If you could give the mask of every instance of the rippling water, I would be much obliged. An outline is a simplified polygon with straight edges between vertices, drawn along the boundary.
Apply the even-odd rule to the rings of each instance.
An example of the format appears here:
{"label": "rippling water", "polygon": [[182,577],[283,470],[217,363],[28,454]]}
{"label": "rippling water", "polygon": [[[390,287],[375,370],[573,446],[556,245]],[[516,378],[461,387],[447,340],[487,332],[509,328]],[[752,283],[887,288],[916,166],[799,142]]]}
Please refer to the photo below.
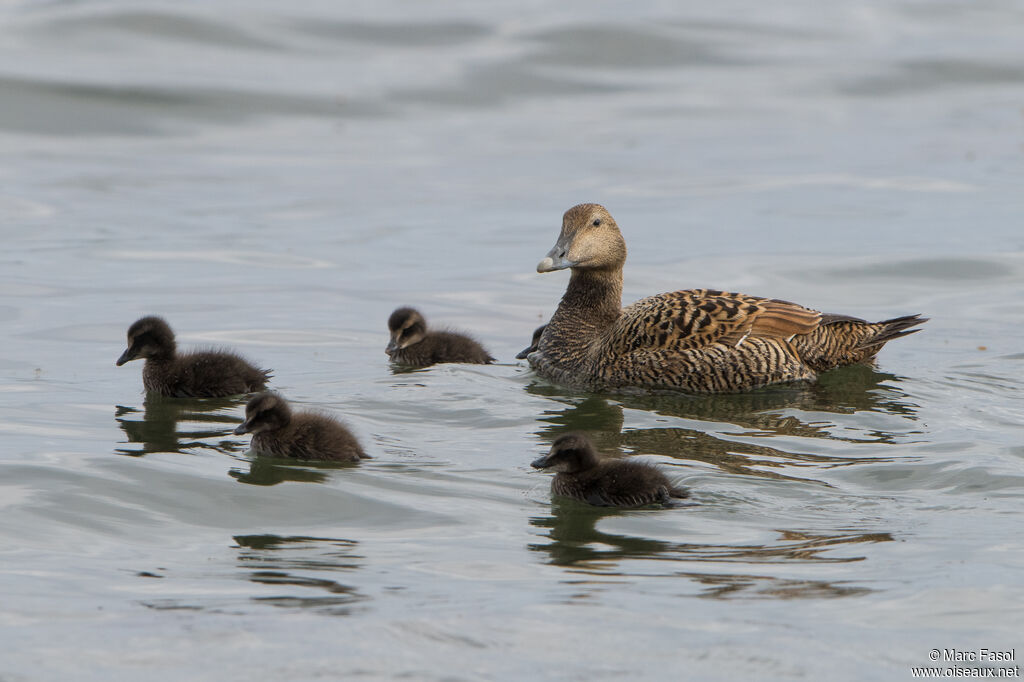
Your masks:
{"label": "rippling water", "polygon": [[[50,679],[677,679],[908,679],[934,648],[1021,650],[1024,561],[1020,510],[1024,483],[1024,303],[1024,11],[1018,3],[727,4],[369,4],[238,2],[0,2],[0,215],[5,247],[0,254],[0,572],[0,680]],[[920,312],[932,318],[921,333],[888,346],[875,366],[837,369],[812,386],[775,388],[744,395],[629,397],[568,392],[539,379],[513,357],[554,309],[567,277],[533,272],[557,236],[562,210],[583,200],[605,203],[630,244],[625,299],[696,285],[743,291],[875,319]],[[230,345],[275,371],[274,386],[296,402],[340,413],[375,458],[355,467],[306,466],[252,458],[232,431],[243,415],[242,400],[160,400],[142,395],[139,363],[114,368],[128,324],[147,312],[167,316],[184,345]],[[694,493],[692,506],[612,512],[549,498],[549,477],[527,466],[560,431],[587,429],[607,454],[656,460]],[[386,315],[400,304],[418,305],[432,321],[473,330],[503,362],[393,373],[384,356]]]}

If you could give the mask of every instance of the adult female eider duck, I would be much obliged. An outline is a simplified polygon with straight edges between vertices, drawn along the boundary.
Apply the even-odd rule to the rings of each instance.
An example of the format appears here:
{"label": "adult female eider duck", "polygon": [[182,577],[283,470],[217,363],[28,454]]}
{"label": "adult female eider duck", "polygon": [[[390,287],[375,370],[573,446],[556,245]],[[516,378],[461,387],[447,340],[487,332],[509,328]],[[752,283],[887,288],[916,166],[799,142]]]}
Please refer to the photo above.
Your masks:
{"label": "adult female eider duck", "polygon": [[556,382],[590,389],[674,389],[697,393],[736,392],[776,383],[816,379],[818,372],[871,359],[887,341],[918,331],[910,328],[926,321],[917,314],[873,323],[845,315],[824,314],[790,302],[706,289],[683,290],[644,298],[623,309],[621,303],[626,246],[617,224],[605,208],[597,204],[580,204],[566,211],[558,241],[536,268],[539,273],[571,268],[570,282],[558,307],[542,334],[536,351],[529,354],[529,364],[538,374]]}
{"label": "adult female eider duck", "polygon": [[489,364],[495,359],[478,342],[464,334],[451,331],[436,331],[428,330],[425,318],[415,309],[408,307],[395,309],[388,321],[390,340],[385,350],[393,362],[413,367],[425,367],[440,363]]}
{"label": "adult female eider duck", "polygon": [[271,374],[269,370],[257,368],[237,354],[224,350],[205,350],[177,354],[174,332],[165,320],[155,316],[146,316],[133,323],[127,333],[128,347],[116,362],[117,367],[140,358],[144,358],[143,381],[146,391],[169,397],[223,397],[263,390]]}
{"label": "adult female eider duck", "polygon": [[548,454],[533,461],[531,466],[540,469],[550,469],[557,472],[552,482],[551,493],[598,506],[628,507],[670,503],[672,498],[684,498],[689,495],[685,489],[674,486],[654,464],[625,460],[601,460],[587,436],[581,433],[565,434],[555,440]]}
{"label": "adult female eider duck", "polygon": [[285,398],[274,392],[264,392],[253,397],[246,406],[246,420],[234,430],[234,434],[252,433],[251,448],[257,453],[275,457],[308,460],[350,462],[368,458],[354,436],[338,421],[329,415],[310,412],[293,413]]}

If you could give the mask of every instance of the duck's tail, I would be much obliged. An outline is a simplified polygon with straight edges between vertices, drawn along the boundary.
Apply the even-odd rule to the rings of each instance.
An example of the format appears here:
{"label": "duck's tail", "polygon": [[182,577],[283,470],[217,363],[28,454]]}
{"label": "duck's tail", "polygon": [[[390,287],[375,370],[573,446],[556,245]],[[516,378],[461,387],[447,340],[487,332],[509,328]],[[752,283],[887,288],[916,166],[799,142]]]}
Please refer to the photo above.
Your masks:
{"label": "duck's tail", "polygon": [[825,314],[816,331],[792,338],[792,345],[804,363],[819,372],[840,366],[868,361],[889,341],[920,331],[913,328],[929,320],[915,314],[872,323],[854,317]]}
{"label": "duck's tail", "polygon": [[861,348],[875,348],[875,352],[888,341],[921,331],[918,329],[910,329],[928,321],[929,318],[922,318],[920,314],[915,314],[891,319],[868,325],[872,328],[878,328],[875,334],[861,343]]}

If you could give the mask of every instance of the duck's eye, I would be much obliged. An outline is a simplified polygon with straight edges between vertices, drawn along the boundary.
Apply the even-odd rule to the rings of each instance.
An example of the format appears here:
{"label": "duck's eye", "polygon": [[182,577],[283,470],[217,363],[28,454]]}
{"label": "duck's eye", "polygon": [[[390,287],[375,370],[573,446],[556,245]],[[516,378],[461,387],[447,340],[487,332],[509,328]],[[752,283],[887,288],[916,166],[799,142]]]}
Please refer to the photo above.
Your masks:
{"label": "duck's eye", "polygon": [[601,224],[601,219],[599,218],[595,218],[592,223],[593,226],[600,226]]}

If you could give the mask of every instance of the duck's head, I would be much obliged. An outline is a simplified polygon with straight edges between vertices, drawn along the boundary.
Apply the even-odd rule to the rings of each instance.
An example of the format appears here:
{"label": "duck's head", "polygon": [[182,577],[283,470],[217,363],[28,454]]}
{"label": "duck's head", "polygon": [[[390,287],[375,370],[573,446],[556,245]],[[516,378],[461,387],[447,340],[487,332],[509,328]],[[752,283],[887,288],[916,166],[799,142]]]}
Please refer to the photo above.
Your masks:
{"label": "duck's head", "polygon": [[577,473],[594,467],[598,462],[597,452],[587,436],[580,433],[572,433],[561,436],[554,441],[548,454],[533,461],[530,466],[540,469],[549,469],[561,473]]}
{"label": "duck's head", "polygon": [[257,434],[263,432],[277,430],[287,425],[291,419],[291,410],[286,400],[280,395],[274,392],[263,392],[253,397],[246,406],[246,420],[233,431],[238,435],[249,433]]}
{"label": "duck's head", "polygon": [[537,271],[542,273],[569,268],[592,269],[611,269],[620,268],[626,260],[626,244],[615,221],[604,207],[598,204],[579,204],[565,212],[560,235],[555,245],[537,266]]}
{"label": "duck's head", "polygon": [[540,339],[547,325],[542,325],[536,329],[533,333],[530,346],[526,348],[516,355],[516,359],[524,359],[531,353],[537,350],[539,345]]}
{"label": "duck's head", "polygon": [[403,307],[395,310],[391,315],[388,321],[388,325],[390,332],[390,340],[385,352],[389,355],[397,351],[408,347],[422,340],[427,332],[427,326],[424,317],[415,309],[408,307]]}
{"label": "duck's head", "polygon": [[160,317],[148,316],[140,319],[131,325],[127,333],[128,346],[116,362],[117,367],[133,360],[163,355],[173,355],[175,348],[175,341],[174,334],[167,322]]}

